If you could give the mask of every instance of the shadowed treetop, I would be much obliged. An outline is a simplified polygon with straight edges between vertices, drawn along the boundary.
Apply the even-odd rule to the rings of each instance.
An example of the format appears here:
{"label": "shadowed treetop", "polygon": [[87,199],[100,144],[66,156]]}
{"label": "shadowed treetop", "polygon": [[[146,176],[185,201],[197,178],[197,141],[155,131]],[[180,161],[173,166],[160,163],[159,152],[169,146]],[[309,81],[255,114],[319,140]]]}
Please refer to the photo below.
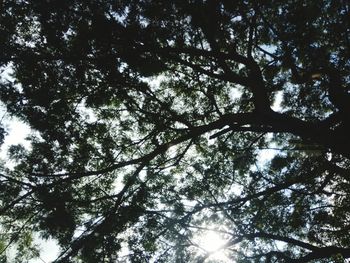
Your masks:
{"label": "shadowed treetop", "polygon": [[[0,244],[1,262],[8,262],[10,247],[15,252],[14,263],[40,256],[35,237],[54,238],[60,246],[60,254],[55,262],[217,262],[197,241],[200,235],[213,229],[227,241],[220,249],[233,262],[341,262],[350,256],[350,171],[350,122],[349,49],[350,45],[349,4],[345,1],[229,1],[209,0],[175,1],[117,0],[61,1],[57,0],[15,1],[5,0],[0,3],[0,67],[11,71],[10,79],[3,74],[0,81],[0,97],[8,116],[15,117],[29,125],[33,133],[27,138],[31,146],[13,145],[8,149],[9,159],[15,163],[15,167],[0,166]],[[7,129],[0,124],[0,142]],[[272,158],[261,158],[269,152]]]}

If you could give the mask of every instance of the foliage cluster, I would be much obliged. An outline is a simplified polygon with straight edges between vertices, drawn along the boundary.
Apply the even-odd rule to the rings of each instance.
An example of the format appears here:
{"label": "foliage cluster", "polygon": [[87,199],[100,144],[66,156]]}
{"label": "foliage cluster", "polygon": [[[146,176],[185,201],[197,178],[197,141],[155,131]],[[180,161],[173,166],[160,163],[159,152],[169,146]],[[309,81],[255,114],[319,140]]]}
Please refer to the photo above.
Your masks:
{"label": "foliage cluster", "polygon": [[[350,139],[350,113],[349,58],[350,46],[349,3],[343,0],[267,1],[189,0],[156,1],[146,0],[68,0],[2,0],[0,4],[0,67],[12,69],[12,78],[1,77],[0,98],[10,116],[16,117],[30,126],[33,132],[28,138],[32,146],[13,145],[9,149],[9,159],[16,163],[12,169],[2,164],[0,178],[0,246],[1,260],[6,263],[6,249],[17,248],[17,263],[39,255],[34,237],[53,238],[59,242],[61,252],[56,262],[209,262],[211,253],[202,249],[195,241],[197,236],[213,228],[227,241],[221,249],[233,262],[338,262],[350,257]],[[268,152],[273,154],[273,158],[262,161],[261,157]],[[6,130],[0,126],[0,135]]]}

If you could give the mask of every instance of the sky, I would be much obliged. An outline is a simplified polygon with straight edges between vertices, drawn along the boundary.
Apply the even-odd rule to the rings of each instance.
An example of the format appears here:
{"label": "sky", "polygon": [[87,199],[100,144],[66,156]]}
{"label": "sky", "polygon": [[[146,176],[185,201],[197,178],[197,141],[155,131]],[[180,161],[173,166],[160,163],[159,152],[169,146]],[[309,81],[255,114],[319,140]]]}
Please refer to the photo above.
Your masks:
{"label": "sky", "polygon": [[[4,144],[0,147],[0,158],[5,161],[5,165],[10,168],[15,164],[9,163],[6,157],[6,153],[10,145],[21,144],[29,148],[29,143],[25,139],[30,133],[29,127],[25,124],[16,119],[12,118],[4,118],[2,121],[6,128],[8,134],[5,138]],[[39,259],[29,261],[29,263],[48,263],[53,261],[58,255],[59,250],[54,240],[49,240],[45,241],[37,238],[37,242],[41,245],[40,246],[42,252]],[[1,118],[5,112],[2,108],[0,111],[2,114],[0,117]],[[7,252],[9,257],[13,256],[12,255],[12,251]]]}
{"label": "sky", "polygon": [[[10,145],[22,144],[26,147],[30,146],[29,142],[24,139],[30,134],[30,130],[29,126],[17,119],[9,116],[9,115],[3,105],[0,104],[0,120],[1,124],[6,128],[7,134],[4,141],[0,148],[0,159],[4,161],[6,167],[11,168],[14,166],[14,163],[9,162],[7,156],[7,151]],[[54,240],[49,240],[45,241],[37,238],[37,241],[40,245],[42,253],[39,259],[32,260],[28,263],[48,263],[53,261],[57,256],[59,251],[57,246]],[[0,70],[0,77],[3,81],[4,79],[13,80],[11,76],[11,70],[9,66],[7,68]],[[7,251],[9,257],[13,256],[13,250]],[[8,260],[11,261],[11,259]]]}

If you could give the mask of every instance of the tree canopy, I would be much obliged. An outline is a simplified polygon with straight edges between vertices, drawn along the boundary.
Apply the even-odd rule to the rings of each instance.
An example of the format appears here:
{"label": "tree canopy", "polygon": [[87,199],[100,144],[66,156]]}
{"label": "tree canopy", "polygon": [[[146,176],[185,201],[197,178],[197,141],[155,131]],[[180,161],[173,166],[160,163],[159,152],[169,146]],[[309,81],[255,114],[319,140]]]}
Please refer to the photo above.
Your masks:
{"label": "tree canopy", "polygon": [[[139,0],[71,0],[2,0],[0,4],[0,66],[11,70],[11,78],[1,76],[0,99],[9,115],[31,126],[30,147],[12,145],[7,152],[14,168],[2,163],[0,170],[0,244],[1,262],[8,262],[6,250],[16,250],[15,261],[20,262],[39,256],[36,239],[54,238],[60,246],[60,254],[55,262],[217,262],[196,240],[206,231],[216,231],[226,242],[219,249],[233,262],[341,262],[350,257],[350,78],[350,46],[349,3],[344,0],[267,1],[183,0],[163,1]],[[4,134],[7,127],[1,127],[0,132]],[[272,158],[263,157],[268,151]]]}

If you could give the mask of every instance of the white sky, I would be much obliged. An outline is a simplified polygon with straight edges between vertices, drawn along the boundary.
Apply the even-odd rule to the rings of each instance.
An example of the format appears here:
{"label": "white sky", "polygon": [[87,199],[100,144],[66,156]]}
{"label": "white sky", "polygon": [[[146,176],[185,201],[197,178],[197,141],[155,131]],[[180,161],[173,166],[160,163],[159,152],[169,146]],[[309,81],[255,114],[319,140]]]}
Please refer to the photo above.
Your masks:
{"label": "white sky", "polygon": [[[29,147],[30,143],[24,139],[30,134],[30,129],[27,125],[15,118],[10,118],[6,112],[3,105],[0,104],[0,118],[1,124],[5,127],[8,134],[5,138],[4,142],[0,149],[0,159],[5,161],[6,167],[11,168],[13,167],[14,163],[9,162],[7,158],[7,151],[9,146],[19,144]],[[56,241],[50,240],[46,241],[37,239],[40,246],[42,252],[39,259],[29,261],[28,263],[48,263],[53,261],[58,255],[58,247],[55,242]],[[8,67],[0,69],[0,76],[4,81],[4,79],[13,80],[11,76],[11,64]],[[10,249],[9,251],[6,251],[10,262],[14,251]]]}
{"label": "white sky", "polygon": [[[9,134],[5,138],[4,144],[1,147],[0,154],[0,158],[6,161],[6,166],[10,168],[13,167],[13,163],[9,163],[6,157],[7,148],[11,145],[18,144],[22,144],[27,147],[29,146],[29,143],[24,139],[29,135],[30,131],[29,127],[25,124],[15,119],[5,121],[5,125]],[[50,240],[46,241],[37,239],[42,252],[39,259],[29,261],[28,263],[48,263],[53,261],[58,255],[58,247],[54,240]],[[11,257],[12,252],[8,252],[7,256]]]}

